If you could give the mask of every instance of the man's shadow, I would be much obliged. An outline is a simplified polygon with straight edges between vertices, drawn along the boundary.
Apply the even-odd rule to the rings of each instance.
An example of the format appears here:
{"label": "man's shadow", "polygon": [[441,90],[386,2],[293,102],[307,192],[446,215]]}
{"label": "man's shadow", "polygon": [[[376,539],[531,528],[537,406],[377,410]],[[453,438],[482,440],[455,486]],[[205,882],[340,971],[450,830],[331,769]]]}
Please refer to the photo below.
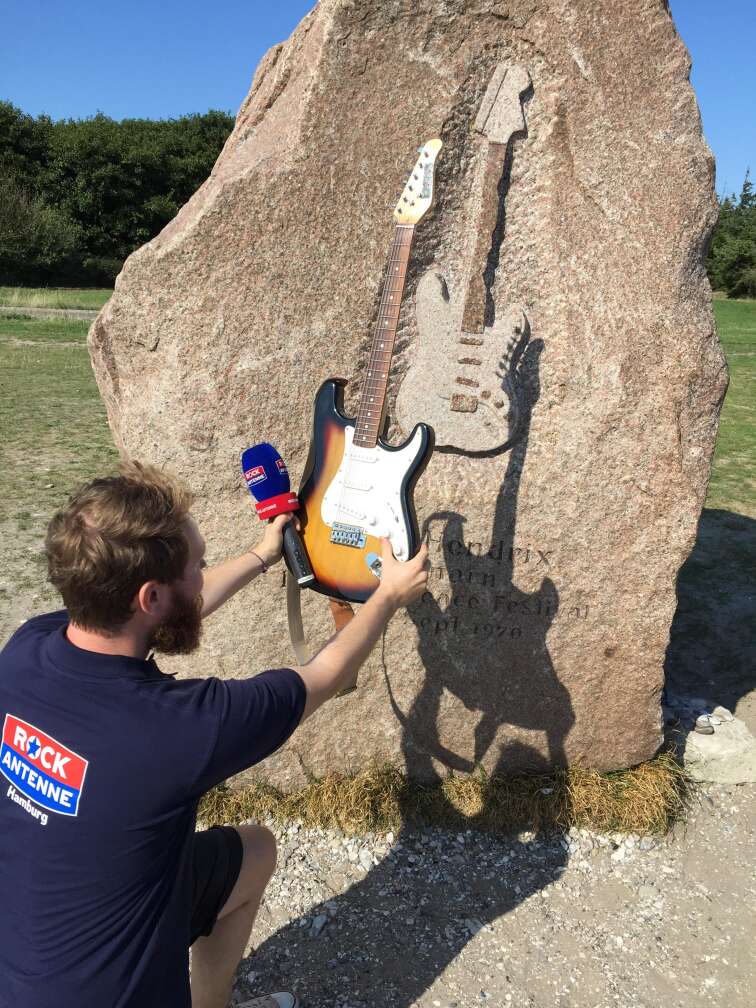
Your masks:
{"label": "man's shadow", "polygon": [[[422,830],[412,823],[410,807],[402,807],[401,845],[333,899],[314,905],[264,941],[244,965],[257,975],[249,994],[279,988],[288,981],[305,1005],[334,1005],[339,997],[353,1008],[410,1008],[460,954],[479,928],[491,923],[560,877],[568,856],[557,836],[500,837],[472,832],[482,817],[465,819],[450,806],[446,809],[454,831]],[[426,673],[425,682],[406,716],[395,706],[403,725],[403,751],[412,774],[434,782],[449,771],[469,771],[486,757],[502,724],[544,732],[548,757],[519,738],[501,747],[493,762],[494,772],[543,772],[564,762],[564,739],[574,720],[568,692],[558,680],[548,654],[545,635],[558,609],[558,593],[547,575],[536,592],[522,592],[512,583],[520,556],[515,545],[516,500],[527,449],[530,415],[538,396],[537,364],[540,347],[536,342],[523,362],[526,385],[525,435],[510,456],[494,513],[490,548],[479,550],[463,542],[463,517],[457,514],[432,516],[447,522],[441,539],[450,575],[448,586],[411,608]],[[473,732],[472,755],[461,754],[437,729],[442,691],[446,690],[480,716]],[[466,618],[474,628],[478,609],[468,604],[472,591],[478,599],[493,600],[493,613],[481,604],[478,634],[483,626],[504,625],[502,638],[492,635],[483,660],[469,658],[473,637],[436,629],[436,624]],[[311,925],[316,919],[329,921],[318,935]]]}
{"label": "man's shadow", "polygon": [[[545,766],[565,766],[564,740],[575,721],[568,692],[556,675],[545,640],[550,627],[559,612],[559,595],[549,575],[551,552],[534,544],[517,542],[516,523],[520,482],[526,459],[532,411],[540,394],[538,367],[542,341],[530,342],[517,369],[522,389],[521,436],[511,452],[496,502],[489,543],[470,542],[464,535],[465,517],[450,511],[430,515],[422,532],[430,532],[432,567],[428,590],[419,602],[407,609],[418,631],[418,649],[426,670],[425,682],[405,715],[399,707],[385,663],[384,670],[394,710],[403,727],[403,753],[411,776],[432,781],[447,769],[469,773],[482,764],[488,773],[532,773],[543,769],[544,760],[536,757],[528,744],[499,744],[499,753],[490,753],[504,724],[543,733],[547,751]],[[459,732],[452,724],[454,739],[440,738],[439,719],[445,690],[469,711],[480,711],[472,745],[464,754],[453,749]],[[542,579],[534,592],[521,591],[514,583],[516,573]],[[438,522],[445,522],[441,535],[434,539],[431,529]],[[581,619],[580,610],[563,614],[567,619]]]}

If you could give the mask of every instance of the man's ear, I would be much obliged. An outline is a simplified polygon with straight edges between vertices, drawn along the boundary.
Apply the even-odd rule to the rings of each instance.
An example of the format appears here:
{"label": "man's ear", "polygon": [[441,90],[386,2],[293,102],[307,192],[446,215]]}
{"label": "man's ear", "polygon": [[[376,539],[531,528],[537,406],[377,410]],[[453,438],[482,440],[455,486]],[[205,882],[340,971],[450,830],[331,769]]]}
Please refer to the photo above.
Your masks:
{"label": "man's ear", "polygon": [[143,612],[147,615],[163,619],[170,606],[170,590],[168,586],[155,580],[151,580],[143,584],[136,594],[134,601],[134,612]]}

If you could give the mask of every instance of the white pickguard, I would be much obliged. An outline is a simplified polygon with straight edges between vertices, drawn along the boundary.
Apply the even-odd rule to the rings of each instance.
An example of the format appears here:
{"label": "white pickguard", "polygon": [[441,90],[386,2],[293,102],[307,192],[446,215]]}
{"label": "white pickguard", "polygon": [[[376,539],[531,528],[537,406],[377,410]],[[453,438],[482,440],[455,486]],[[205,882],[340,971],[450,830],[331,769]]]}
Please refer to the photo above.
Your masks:
{"label": "white pickguard", "polygon": [[413,465],[422,451],[423,435],[421,429],[402,449],[387,451],[377,444],[373,449],[353,445],[355,427],[347,425],[344,429],[344,454],[338,470],[322,499],[321,516],[324,523],[331,528],[337,522],[362,528],[366,534],[374,537],[387,536],[390,540],[395,556],[401,560],[409,559],[409,531],[405,524],[401,501],[401,486],[407,472]]}

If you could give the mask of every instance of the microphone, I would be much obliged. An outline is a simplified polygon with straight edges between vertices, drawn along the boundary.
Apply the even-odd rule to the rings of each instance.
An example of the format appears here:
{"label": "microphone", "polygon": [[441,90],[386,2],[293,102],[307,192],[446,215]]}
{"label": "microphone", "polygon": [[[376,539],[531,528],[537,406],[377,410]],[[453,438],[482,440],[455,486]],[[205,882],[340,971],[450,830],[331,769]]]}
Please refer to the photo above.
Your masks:
{"label": "microphone", "polygon": [[[262,443],[243,451],[241,459],[241,468],[248,488],[256,502],[255,507],[260,519],[271,519],[280,514],[293,512],[299,508],[299,502],[295,494],[291,492],[289,474],[284,462],[277,450],[268,443]],[[283,529],[283,552],[288,567],[300,587],[306,585],[315,579],[302,542],[292,522],[288,522]]]}

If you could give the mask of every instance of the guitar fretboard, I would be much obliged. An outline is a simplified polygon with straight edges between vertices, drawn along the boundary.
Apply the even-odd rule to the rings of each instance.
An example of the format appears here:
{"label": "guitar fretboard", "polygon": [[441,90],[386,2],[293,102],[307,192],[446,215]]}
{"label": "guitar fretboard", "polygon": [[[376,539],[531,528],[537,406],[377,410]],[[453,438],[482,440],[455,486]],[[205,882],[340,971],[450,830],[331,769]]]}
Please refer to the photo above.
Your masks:
{"label": "guitar fretboard", "polygon": [[369,448],[375,447],[381,426],[389,375],[414,229],[413,224],[397,224],[389,258],[387,272],[376,322],[374,337],[363,388],[353,444]]}

